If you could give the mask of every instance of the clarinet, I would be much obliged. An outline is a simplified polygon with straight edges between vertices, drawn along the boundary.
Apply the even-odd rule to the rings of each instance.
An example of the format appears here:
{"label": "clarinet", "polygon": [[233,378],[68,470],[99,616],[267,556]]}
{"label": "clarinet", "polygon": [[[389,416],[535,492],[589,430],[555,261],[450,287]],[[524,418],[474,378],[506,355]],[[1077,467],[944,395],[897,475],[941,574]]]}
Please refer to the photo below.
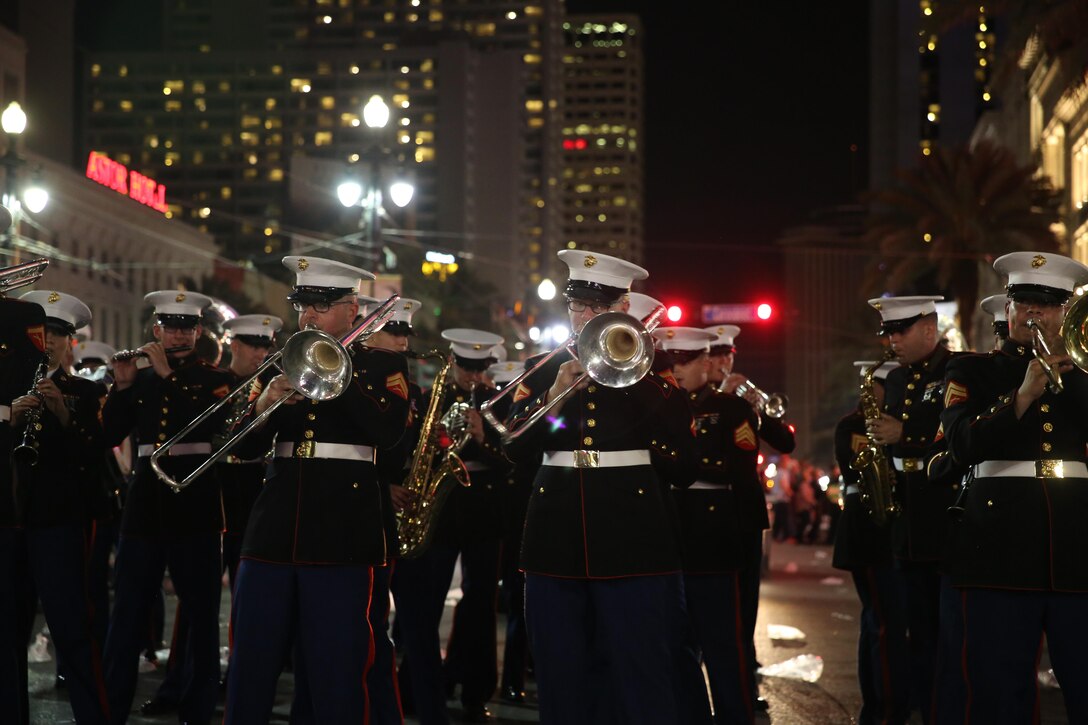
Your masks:
{"label": "clarinet", "polygon": [[27,394],[33,396],[38,399],[39,405],[25,412],[26,424],[21,443],[12,450],[12,460],[17,464],[36,466],[39,456],[37,448],[37,436],[42,427],[40,420],[44,407],[44,398],[37,389],[37,385],[44,379],[48,371],[51,356],[47,353],[35,371],[34,379]]}

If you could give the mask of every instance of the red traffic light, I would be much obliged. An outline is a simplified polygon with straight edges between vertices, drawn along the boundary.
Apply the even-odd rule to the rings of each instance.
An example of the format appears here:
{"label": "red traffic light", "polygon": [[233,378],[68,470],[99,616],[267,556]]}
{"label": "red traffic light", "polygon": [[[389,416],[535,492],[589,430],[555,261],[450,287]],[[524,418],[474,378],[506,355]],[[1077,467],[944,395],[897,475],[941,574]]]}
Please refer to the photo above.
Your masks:
{"label": "red traffic light", "polygon": [[771,305],[767,303],[760,303],[756,309],[756,316],[761,320],[769,320],[773,315],[773,309]]}
{"label": "red traffic light", "polygon": [[683,311],[681,307],[677,305],[672,305],[667,308],[666,315],[667,319],[672,322],[677,322],[681,320],[683,316]]}

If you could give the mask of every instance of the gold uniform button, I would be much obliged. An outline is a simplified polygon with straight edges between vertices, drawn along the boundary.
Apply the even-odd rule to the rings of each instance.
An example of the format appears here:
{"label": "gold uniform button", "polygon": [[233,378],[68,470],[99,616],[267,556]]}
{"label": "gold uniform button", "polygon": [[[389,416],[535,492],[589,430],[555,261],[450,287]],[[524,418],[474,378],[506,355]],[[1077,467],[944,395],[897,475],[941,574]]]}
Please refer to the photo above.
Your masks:
{"label": "gold uniform button", "polygon": [[1043,424],[1043,430],[1048,433],[1053,431],[1053,424],[1049,422]]}
{"label": "gold uniform button", "polygon": [[311,430],[305,430],[303,436],[307,439],[312,439],[315,433]]}
{"label": "gold uniform button", "polygon": [[160,426],[164,427],[168,424],[166,419],[162,419],[161,421],[160,419]]}
{"label": "gold uniform button", "polygon": [[1044,452],[1049,452],[1052,450],[1052,446],[1049,442],[1045,442],[1042,444],[1042,448]]}
{"label": "gold uniform button", "polygon": [[637,490],[637,494],[639,495],[643,495],[644,493],[644,489],[642,488],[638,488]]}
{"label": "gold uniform button", "polygon": [[994,504],[992,500],[987,500],[986,505],[988,506],[986,507],[992,508]]}
{"label": "gold uniform button", "polygon": [[901,419],[903,420],[907,420],[909,419],[909,415],[907,412],[903,412],[901,415]]}
{"label": "gold uniform button", "polygon": [[916,381],[921,379],[921,374],[919,373],[914,373],[913,378]]}
{"label": "gold uniform button", "polygon": [[591,428],[595,427],[596,425],[596,420],[591,418],[586,420],[586,425]]}
{"label": "gold uniform button", "polygon": [[316,415],[312,412],[307,414],[307,419],[311,421],[312,421],[316,419]]}
{"label": "gold uniform button", "polygon": [[906,386],[907,390],[913,390],[915,389],[915,385],[912,381],[912,383],[910,383]]}
{"label": "gold uniform button", "polygon": [[164,406],[161,410],[162,414],[166,415],[169,411],[169,409],[165,407]]}
{"label": "gold uniform button", "polygon": [[716,510],[715,504],[714,506],[713,504],[708,506],[708,511],[712,512]]}
{"label": "gold uniform button", "polygon": [[359,376],[358,372],[354,371],[353,372],[353,378],[357,379]]}
{"label": "gold uniform button", "polygon": [[707,458],[703,458],[702,461],[705,465],[705,463],[709,463],[709,459]]}
{"label": "gold uniform button", "polygon": [[371,384],[367,384],[367,390],[373,390],[373,386]]}
{"label": "gold uniform button", "polygon": [[595,403],[591,401],[592,402],[588,402],[586,406],[588,410],[592,410],[591,411],[596,409],[596,405]]}
{"label": "gold uniform button", "polygon": [[1050,412],[1050,408],[1049,404],[1043,403],[1040,407],[1041,412],[1045,413],[1049,413]]}
{"label": "gold uniform button", "polygon": [[158,440],[161,441],[165,441],[167,436],[163,433],[159,433],[161,434],[158,434]]}
{"label": "gold uniform button", "polygon": [[588,386],[587,391],[590,393],[594,393],[598,390],[597,389],[595,385],[592,385]]}
{"label": "gold uniform button", "polygon": [[909,407],[910,406],[913,404],[913,401],[909,398],[904,401],[904,405]]}
{"label": "gold uniform button", "polygon": [[354,481],[352,485],[353,489],[358,489],[359,487],[359,483]]}
{"label": "gold uniform button", "polygon": [[583,444],[589,446],[587,445],[592,445],[593,441],[592,437],[587,436],[583,438]]}
{"label": "gold uniform button", "polygon": [[542,494],[546,491],[545,490],[544,487],[539,487],[538,492]]}

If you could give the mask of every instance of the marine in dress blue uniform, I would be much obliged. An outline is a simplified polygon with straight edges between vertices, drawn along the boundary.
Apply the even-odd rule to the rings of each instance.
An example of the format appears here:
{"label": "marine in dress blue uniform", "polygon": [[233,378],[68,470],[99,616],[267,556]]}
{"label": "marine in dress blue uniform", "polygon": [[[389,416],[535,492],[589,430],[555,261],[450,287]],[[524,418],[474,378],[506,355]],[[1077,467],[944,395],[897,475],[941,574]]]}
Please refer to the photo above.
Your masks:
{"label": "marine in dress blue uniform", "polygon": [[[837,422],[834,435],[835,458],[841,472],[843,487],[843,512],[834,542],[833,567],[850,572],[861,605],[857,668],[862,704],[858,719],[860,725],[906,722],[909,714],[910,668],[907,647],[907,616],[901,579],[894,570],[889,526],[876,526],[862,501],[859,487],[860,475],[851,465],[858,454],[869,446],[863,412],[860,406]],[[890,371],[898,366],[898,362],[886,362],[874,372],[874,391],[878,404],[883,405],[885,379]],[[876,361],[859,361],[854,363],[861,373],[875,365]]]}
{"label": "marine in dress blue uniform", "polygon": [[[760,585],[763,569],[764,551],[763,547],[764,531],[770,527],[764,487],[760,484],[753,487],[747,486],[737,492],[739,506],[738,511],[740,556],[739,560],[738,585],[748,669],[754,673],[758,668],[754,638],[758,612]],[[735,339],[742,331],[737,325],[716,325],[704,329],[715,336],[709,351],[710,367],[708,379],[710,384],[731,391],[742,376],[733,376],[736,348]],[[767,710],[768,702],[758,694],[758,684],[754,677],[749,680],[753,705],[756,710]],[[792,432],[787,429],[776,429],[782,439],[775,441],[787,448],[787,440],[792,440]],[[757,434],[761,433],[757,424]]]}
{"label": "marine in dress blue uniform", "polygon": [[[531,487],[539,466],[537,462],[509,467],[502,493],[502,536],[501,595],[505,604],[506,627],[500,688],[500,698],[507,702],[524,703],[526,699],[525,688],[526,675],[529,659],[528,636],[524,614],[524,574],[519,567],[521,540]],[[504,361],[491,364],[487,374],[500,390],[525,371],[525,362]],[[509,398],[504,398],[496,408],[496,413],[500,420],[506,418],[510,407]]]}
{"label": "marine in dress blue uniform", "polygon": [[[93,633],[96,640],[103,648],[108,630],[110,598],[109,594],[110,558],[116,542],[121,510],[121,490],[126,486],[125,475],[112,448],[107,446],[105,451],[96,451],[94,455],[101,459],[99,485],[92,490],[87,527],[87,538],[91,543],[91,551],[87,567],[88,592],[93,610]],[[74,350],[74,369],[79,376],[100,384],[103,404],[113,379],[110,373],[111,359],[117,351],[113,347],[98,341],[89,340],[78,343]]]}
{"label": "marine in dress blue uniform", "polygon": [[[495,431],[484,427],[477,408],[495,392],[485,382],[484,372],[493,359],[493,348],[502,343],[502,337],[485,331],[460,328],[442,331],[442,337],[450,343],[453,365],[444,395],[443,414],[454,404],[470,404],[466,416],[471,436],[459,454],[471,478],[469,487],[454,486],[438,516],[433,543],[420,557],[400,561],[394,585],[401,641],[409,667],[417,715],[424,724],[448,722],[437,628],[458,555],[461,559],[463,597],[455,610],[446,664],[449,679],[462,684],[463,721],[482,722],[490,718],[486,705],[497,685],[496,601],[501,549],[500,498],[508,465]],[[433,390],[425,395],[420,408],[427,411]]]}
{"label": "marine in dress blue uniform", "polygon": [[101,642],[95,638],[85,570],[89,549],[85,528],[92,498],[99,483],[103,432],[99,418],[101,391],[99,385],[69,374],[61,365],[76,330],[91,323],[91,310],[77,297],[55,291],[37,290],[24,294],[21,299],[41,305],[46,311],[46,344],[51,363],[44,379],[37,384],[38,397],[26,394],[12,401],[12,419],[17,430],[26,428],[26,416],[32,408],[41,408],[33,440],[38,457],[34,465],[15,464],[20,487],[26,492],[22,518],[26,527],[30,573],[55,645],[75,717],[79,723],[107,723],[108,707],[101,658]]}
{"label": "marine in dress blue uniform", "polygon": [[941,601],[952,594],[947,578],[942,581],[940,565],[947,546],[949,526],[948,508],[954,503],[956,492],[949,487],[931,485],[925,468],[938,435],[943,399],[944,368],[953,355],[940,343],[935,303],[943,298],[936,296],[904,296],[871,299],[868,303],[881,314],[880,334],[888,339],[902,366],[890,372],[886,380],[884,410],[880,419],[867,423],[876,440],[886,446],[887,455],[896,472],[895,497],[902,511],[891,523],[893,552],[907,592],[909,640],[912,668],[912,708],[918,709],[927,724],[934,719],[935,674],[939,657],[939,628]]}
{"label": "marine in dress blue uniform", "polygon": [[[381,495],[374,459],[395,448],[405,431],[408,409],[407,363],[399,354],[352,345],[350,352],[353,373],[342,395],[327,401],[305,400],[282,375],[272,379],[240,426],[285,395],[291,398],[236,447],[236,456],[251,459],[274,446],[275,456],[251,513],[244,540],[231,614],[233,646],[225,716],[226,723],[265,723],[270,717],[281,667],[294,646],[296,689],[292,722],[355,723],[365,721],[368,711],[366,676],[373,657],[373,641],[367,614],[371,596],[373,568],[386,566],[386,548]],[[338,338],[348,333],[359,309],[356,297],[362,278],[374,278],[369,272],[327,259],[287,256],[282,263],[297,276],[290,298],[299,314],[299,328],[314,326]]]}
{"label": "marine in dress blue uniform", "polygon": [[0,296],[0,452],[4,465],[0,465],[0,621],[5,625],[0,628],[0,720],[21,725],[29,722],[27,678],[27,643],[33,618],[26,550],[26,539],[20,512],[16,506],[13,470],[10,464],[11,451],[22,441],[23,429],[15,429],[11,422],[11,401],[29,391],[37,368],[45,353],[45,316],[40,304]]}
{"label": "marine in dress blue uniform", "polygon": [[[533,425],[503,447],[514,462],[541,460],[527,511],[521,562],[526,574],[526,614],[539,688],[541,723],[591,723],[592,671],[597,656],[604,656],[614,721],[660,725],[678,722],[673,683],[673,642],[681,593],[680,554],[662,480],[684,488],[696,477],[695,425],[683,393],[652,372],[630,387],[616,389],[586,380],[546,420]],[[565,249],[558,254],[571,270],[565,291],[573,330],[578,333],[589,319],[605,311],[626,311],[625,295],[634,279],[646,279],[646,270],[613,256]],[[571,384],[581,372],[581,365],[565,351],[542,363],[514,391],[513,425],[519,431],[530,414]]]}
{"label": "marine in dress blue uniform", "polygon": [[[370,700],[370,722],[374,725],[402,724],[404,717],[400,692],[394,644],[391,638],[389,617],[391,608],[390,584],[396,568],[396,554],[399,548],[395,515],[397,505],[392,495],[394,489],[405,490],[400,485],[404,478],[404,466],[412,452],[416,438],[412,431],[422,398],[422,390],[410,379],[409,384],[409,402],[410,408],[405,435],[401,440],[398,454],[387,456],[379,462],[379,479],[382,489],[387,551],[387,566],[374,569],[374,585],[369,617],[374,634],[375,650],[374,662],[367,676],[368,693]],[[386,324],[366,341],[367,346],[403,354],[408,353],[410,337],[416,335],[411,320],[421,307],[419,300],[401,298]],[[377,299],[359,294],[358,299],[361,305],[376,303]]]}
{"label": "marine in dress blue uniform", "polygon": [[1007,294],[1001,294],[988,296],[981,301],[980,306],[981,310],[993,318],[991,324],[995,340],[994,348],[999,349],[1009,335],[1009,325],[1006,315],[1006,308],[1008,300]]}
{"label": "marine in dress blue uniform", "polygon": [[[714,723],[750,723],[753,719],[751,678],[741,616],[737,576],[741,565],[740,531],[734,489],[750,490],[761,485],[757,469],[758,445],[758,416],[751,404],[708,383],[710,343],[718,339],[715,334],[697,328],[671,327],[654,331],[663,349],[671,354],[673,376],[686,395],[694,413],[699,459],[699,478],[687,488],[674,488],[671,494],[677,509],[682,547],[686,609],[697,648],[708,675],[714,708]],[[694,722],[706,698],[701,673],[696,669],[698,687],[681,691],[696,693],[685,722]]]}
{"label": "marine in dress blue uniform", "polygon": [[[956,358],[947,366],[942,423],[949,453],[957,465],[972,466],[973,478],[963,503],[964,512],[955,527],[947,563],[955,586],[962,588],[966,632],[962,663],[967,680],[967,717],[970,722],[1005,723],[1031,722],[1036,715],[1036,665],[1044,632],[1053,669],[1061,687],[1069,722],[1088,722],[1088,672],[1083,655],[1088,644],[1084,615],[1088,608],[1088,543],[1085,450],[1088,434],[1084,413],[1088,400],[1088,375],[1074,368],[1057,334],[1074,287],[1088,283],[1088,266],[1056,254],[1027,252],[1006,255],[995,262],[995,270],[1007,274],[1009,338],[999,351]],[[1027,322],[1037,319],[1054,354],[1045,356],[1049,364],[1062,373],[1064,392],[1050,392],[1041,364],[1033,357],[1033,337]]]}
{"label": "marine in dress blue uniform", "polygon": [[[152,452],[230,390],[231,375],[198,359],[193,350],[201,332],[201,311],[212,299],[196,293],[172,290],[149,293],[144,300],[155,308],[155,341],[141,346],[152,366],[137,370],[135,360],[113,362],[115,382],[102,411],[107,446],[117,445],[134,432],[138,456],[132,486],[124,505],[115,571],[115,598],[104,655],[111,720],[120,724],[127,719],[135,692],[139,657],[146,644],[146,624],[167,565],[180,603],[190,621],[189,649],[194,669],[179,703],[179,719],[184,722],[208,723],[214,711],[219,682],[218,619],[221,567],[222,506],[218,479],[210,474],[199,478],[178,494],[156,476],[148,459]],[[192,470],[211,452],[211,437],[222,423],[214,415],[169,452],[162,468],[177,479]]]}

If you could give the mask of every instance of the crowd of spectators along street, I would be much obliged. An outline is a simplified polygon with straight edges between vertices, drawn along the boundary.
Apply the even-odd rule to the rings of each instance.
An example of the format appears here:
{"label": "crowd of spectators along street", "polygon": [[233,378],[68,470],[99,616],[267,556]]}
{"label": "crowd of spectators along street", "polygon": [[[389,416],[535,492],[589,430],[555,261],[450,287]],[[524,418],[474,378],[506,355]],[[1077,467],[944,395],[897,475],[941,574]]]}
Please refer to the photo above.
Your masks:
{"label": "crowd of spectators along street", "polygon": [[769,457],[763,470],[768,503],[771,508],[772,527],[771,534],[775,541],[800,544],[830,544],[834,542],[835,529],[841,510],[839,491],[839,471],[836,465],[830,470],[825,470],[807,461],[784,454]]}

